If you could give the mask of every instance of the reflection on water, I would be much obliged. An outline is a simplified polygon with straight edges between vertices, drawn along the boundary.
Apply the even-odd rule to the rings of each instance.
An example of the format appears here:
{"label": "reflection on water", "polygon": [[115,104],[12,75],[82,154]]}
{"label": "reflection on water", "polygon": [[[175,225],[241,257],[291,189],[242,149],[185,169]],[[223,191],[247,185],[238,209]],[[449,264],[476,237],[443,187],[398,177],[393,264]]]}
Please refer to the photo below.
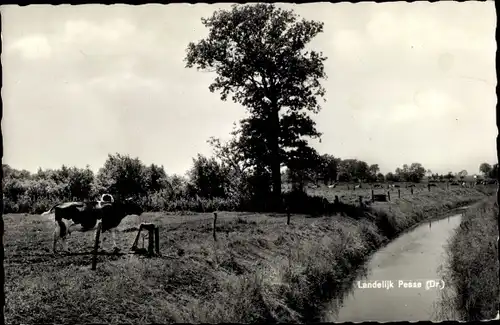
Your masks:
{"label": "reflection on water", "polygon": [[[368,263],[363,273],[359,274],[350,291],[345,297],[331,302],[325,312],[323,321],[329,322],[398,321],[438,320],[435,303],[440,295],[440,289],[425,287],[438,282],[428,280],[435,280],[439,282],[442,278],[438,271],[445,259],[445,251],[444,246],[456,227],[460,225],[461,215],[456,215],[451,217],[420,226],[396,239],[374,254]],[[385,282],[384,288],[359,288],[358,286],[373,284],[377,280],[392,281],[393,286],[388,289],[386,284],[391,282]],[[415,287],[408,287],[411,283]]]}

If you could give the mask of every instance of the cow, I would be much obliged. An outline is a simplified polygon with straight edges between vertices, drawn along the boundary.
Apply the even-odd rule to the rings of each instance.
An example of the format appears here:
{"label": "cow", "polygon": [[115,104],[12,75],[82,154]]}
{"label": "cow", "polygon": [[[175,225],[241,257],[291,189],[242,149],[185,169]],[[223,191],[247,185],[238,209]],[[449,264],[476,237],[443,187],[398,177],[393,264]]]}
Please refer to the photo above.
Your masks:
{"label": "cow", "polygon": [[328,188],[332,189],[330,188],[336,188],[337,184],[336,183],[332,183],[334,184],[328,185]]}
{"label": "cow", "polygon": [[433,183],[428,184],[429,187],[437,187],[437,184]]}
{"label": "cow", "polygon": [[[56,225],[53,235],[53,252],[55,253],[58,240],[61,239],[63,244],[63,249],[67,252],[69,251],[66,242],[66,238],[71,232],[71,227],[75,225],[81,225],[81,231],[83,232],[94,229],[98,220],[101,220],[102,232],[110,232],[113,240],[113,251],[118,251],[119,249],[116,243],[116,228],[126,216],[134,214],[140,216],[143,212],[142,208],[130,198],[116,202],[110,194],[104,194],[99,201],[83,202],[65,202],[54,206],[43,214],[48,214],[54,212]],[[73,222],[68,226],[66,220]],[[103,244],[101,249],[105,250]]]}
{"label": "cow", "polygon": [[373,187],[374,188],[382,188],[382,185],[378,184],[374,184]]}

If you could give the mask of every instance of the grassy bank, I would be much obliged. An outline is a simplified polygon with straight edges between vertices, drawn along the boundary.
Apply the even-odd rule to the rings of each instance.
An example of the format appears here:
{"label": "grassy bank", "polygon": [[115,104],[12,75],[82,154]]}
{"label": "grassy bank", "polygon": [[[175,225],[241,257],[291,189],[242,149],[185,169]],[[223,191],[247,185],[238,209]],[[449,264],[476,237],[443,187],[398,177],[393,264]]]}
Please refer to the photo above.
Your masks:
{"label": "grassy bank", "polygon": [[447,286],[443,291],[439,307],[441,319],[472,321],[490,319],[494,318],[497,314],[500,294],[498,250],[498,206],[496,197],[492,196],[482,202],[475,205],[465,213],[460,226],[449,242],[447,249],[447,263],[442,272],[444,280]]}
{"label": "grassy bank", "polygon": [[52,220],[41,216],[8,215],[4,217],[6,224],[5,251],[7,303],[6,320],[10,323],[111,323],[219,322],[301,322],[318,320],[325,302],[343,296],[352,282],[354,271],[359,269],[369,255],[391,238],[420,221],[446,212],[453,208],[479,200],[485,194],[473,189],[453,189],[446,191],[436,189],[384,203],[375,203],[368,207],[344,209],[351,217],[339,216],[312,218],[294,214],[290,227],[286,225],[286,217],[282,215],[254,214],[230,212],[219,212],[218,242],[212,240],[211,213],[180,216],[161,213],[149,213],[139,217],[129,217],[122,222],[118,238],[119,245],[124,248],[131,247],[139,222],[148,221],[160,225],[161,249],[163,257],[146,259],[134,255],[112,256],[101,256],[97,272],[89,271],[90,255],[81,254],[90,251],[93,233],[73,233],[67,243],[77,253],[67,256],[52,256],[50,252]]}

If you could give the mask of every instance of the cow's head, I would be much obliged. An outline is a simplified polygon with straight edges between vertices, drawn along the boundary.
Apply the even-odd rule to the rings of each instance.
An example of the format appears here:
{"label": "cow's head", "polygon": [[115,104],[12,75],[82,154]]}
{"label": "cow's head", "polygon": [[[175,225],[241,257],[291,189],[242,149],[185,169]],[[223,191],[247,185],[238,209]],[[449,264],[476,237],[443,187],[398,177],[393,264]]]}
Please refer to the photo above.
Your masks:
{"label": "cow's head", "polygon": [[127,215],[131,215],[132,214],[140,216],[144,211],[143,210],[139,204],[131,197],[127,198],[123,201],[123,203],[124,209]]}

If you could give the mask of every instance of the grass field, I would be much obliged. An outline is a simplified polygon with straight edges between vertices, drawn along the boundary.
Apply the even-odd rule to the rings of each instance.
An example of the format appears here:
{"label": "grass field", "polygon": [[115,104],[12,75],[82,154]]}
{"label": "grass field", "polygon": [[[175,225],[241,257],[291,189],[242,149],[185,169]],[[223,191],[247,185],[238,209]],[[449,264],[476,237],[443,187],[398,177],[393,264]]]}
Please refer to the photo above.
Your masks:
{"label": "grass field", "polygon": [[440,303],[444,319],[456,319],[466,321],[475,321],[495,318],[500,301],[500,289],[498,251],[498,206],[496,197],[489,197],[488,199],[476,205],[465,214],[460,226],[449,242],[447,249],[448,262],[442,272],[448,288],[443,291]]}
{"label": "grass field", "polygon": [[[153,222],[160,225],[160,240],[162,257],[149,259],[135,255],[100,255],[96,272],[90,270],[93,233],[73,232],[68,241],[73,253],[69,255],[54,255],[50,252],[53,221],[45,216],[33,215],[5,215],[6,321],[10,323],[80,323],[255,322],[271,321],[290,322],[316,321],[325,303],[332,299],[340,299],[354,280],[355,273],[370,254],[398,233],[425,219],[437,216],[455,207],[466,205],[484,198],[485,194],[475,189],[456,188],[448,190],[423,191],[385,202],[372,204],[362,216],[343,217],[337,216],[312,218],[301,215],[293,215],[291,225],[286,226],[286,217],[282,215],[219,212],[218,240],[215,244],[212,235],[212,214],[177,215],[162,213],[146,213],[140,217],[132,216],[126,218],[120,226],[117,241],[124,250],[131,246],[140,222]],[[335,194],[319,189],[327,197]]]}

